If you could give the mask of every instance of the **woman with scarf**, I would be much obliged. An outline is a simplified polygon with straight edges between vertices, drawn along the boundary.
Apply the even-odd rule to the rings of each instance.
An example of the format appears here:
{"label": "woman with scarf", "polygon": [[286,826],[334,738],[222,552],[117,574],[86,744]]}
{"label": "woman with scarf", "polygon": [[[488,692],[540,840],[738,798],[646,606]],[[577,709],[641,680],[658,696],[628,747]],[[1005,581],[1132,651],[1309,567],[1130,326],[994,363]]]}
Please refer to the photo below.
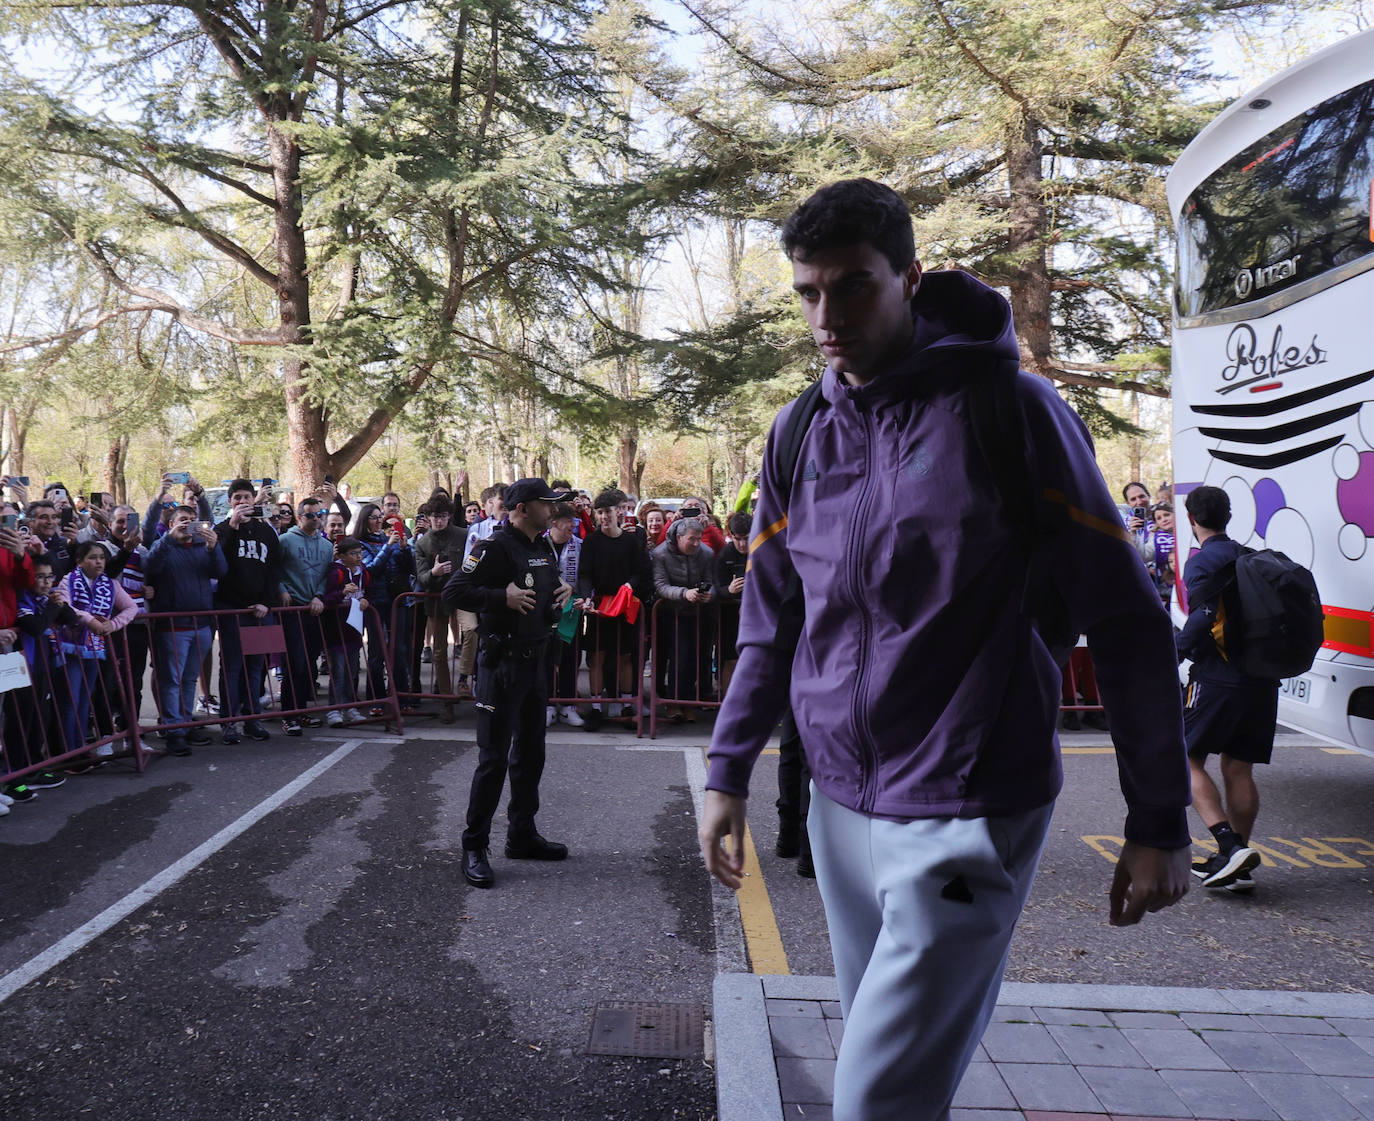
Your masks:
{"label": "woman with scarf", "polygon": [[[63,631],[61,644],[67,678],[73,703],[64,710],[62,720],[67,751],[76,750],[84,745],[96,681],[100,679],[101,664],[109,658],[108,637],[129,624],[138,614],[137,605],[121,585],[104,573],[108,553],[98,541],[79,542],[72,553],[77,566],[63,579],[62,586],[67,601],[80,620],[80,626],[68,626]],[[114,699],[106,693],[104,702],[108,711]]]}

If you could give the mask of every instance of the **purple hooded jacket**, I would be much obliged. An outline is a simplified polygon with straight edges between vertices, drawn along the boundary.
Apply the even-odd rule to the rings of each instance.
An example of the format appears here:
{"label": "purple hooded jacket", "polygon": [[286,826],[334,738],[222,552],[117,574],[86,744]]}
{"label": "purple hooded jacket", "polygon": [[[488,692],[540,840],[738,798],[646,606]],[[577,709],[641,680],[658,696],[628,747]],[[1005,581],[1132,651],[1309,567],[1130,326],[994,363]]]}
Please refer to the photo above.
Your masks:
{"label": "purple hooded jacket", "polygon": [[[1010,308],[1002,297],[964,272],[928,272],[912,305],[916,337],[901,362],[860,388],[825,370],[822,402],[800,449],[786,509],[778,490],[779,439],[792,404],[780,413],[765,448],[740,625],[738,664],[713,735],[707,787],[744,797],[752,767],[790,698],[815,784],[828,798],[859,812],[898,819],[998,816],[1042,806],[1055,798],[1062,784],[1056,733],[1060,672],[1021,606],[1027,560],[971,428],[965,391],[971,353],[1015,359],[1018,355]],[[1055,524],[1049,567],[1075,629],[1087,635],[1104,704],[1116,714],[1144,707],[1150,718],[1113,721],[1129,841],[1172,849],[1190,844],[1184,811],[1190,797],[1171,624],[1100,474],[1086,428],[1047,380],[1022,372],[1014,380],[1027,431],[1026,458],[1041,508],[1036,524]],[[779,606],[794,567],[804,588],[805,624],[795,648],[778,641]]]}

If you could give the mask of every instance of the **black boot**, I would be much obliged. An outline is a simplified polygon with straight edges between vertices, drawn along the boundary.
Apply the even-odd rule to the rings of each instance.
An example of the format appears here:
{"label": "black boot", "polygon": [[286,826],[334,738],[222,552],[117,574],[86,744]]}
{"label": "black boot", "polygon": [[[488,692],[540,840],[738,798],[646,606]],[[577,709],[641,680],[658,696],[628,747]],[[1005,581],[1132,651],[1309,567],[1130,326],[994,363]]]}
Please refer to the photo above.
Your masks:
{"label": "black boot", "polygon": [[778,833],[775,848],[775,854],[782,858],[795,858],[801,853],[799,821],[794,817],[787,817],[780,815]]}
{"label": "black boot", "polygon": [[463,851],[462,873],[466,881],[474,887],[487,888],[494,886],[495,879],[487,857],[487,849],[475,849]]}

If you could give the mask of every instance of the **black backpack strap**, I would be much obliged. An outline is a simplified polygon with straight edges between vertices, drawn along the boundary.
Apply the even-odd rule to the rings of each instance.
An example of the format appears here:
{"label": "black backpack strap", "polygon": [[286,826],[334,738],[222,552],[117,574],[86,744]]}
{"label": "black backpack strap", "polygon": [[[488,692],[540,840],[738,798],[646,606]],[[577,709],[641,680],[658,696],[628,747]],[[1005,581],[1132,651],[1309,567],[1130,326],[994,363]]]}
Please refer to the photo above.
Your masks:
{"label": "black backpack strap", "polygon": [[797,399],[789,415],[787,425],[779,437],[779,459],[780,469],[776,481],[784,513],[790,501],[792,480],[795,473],[805,435],[821,403],[823,377],[813,382]]}
{"label": "black backpack strap", "polygon": [[[779,469],[775,480],[782,508],[785,513],[790,503],[791,487],[806,434],[822,400],[823,375],[809,386],[796,400],[778,440],[778,457]],[[799,640],[804,622],[804,593],[800,577],[794,567],[788,577],[778,618],[776,644],[783,649],[794,649]]]}

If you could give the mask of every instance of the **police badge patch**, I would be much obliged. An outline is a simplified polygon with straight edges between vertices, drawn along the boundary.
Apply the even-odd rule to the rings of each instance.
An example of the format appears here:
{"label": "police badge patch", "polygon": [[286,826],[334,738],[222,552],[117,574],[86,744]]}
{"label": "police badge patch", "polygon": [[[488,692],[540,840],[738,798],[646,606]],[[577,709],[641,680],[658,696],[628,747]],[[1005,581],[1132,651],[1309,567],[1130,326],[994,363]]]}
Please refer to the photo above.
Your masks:
{"label": "police badge patch", "polygon": [[475,570],[479,562],[479,556],[475,554],[470,554],[464,560],[461,567],[463,572],[470,573]]}
{"label": "police badge patch", "polygon": [[527,572],[524,581],[526,588],[534,588],[535,580],[533,574]]}

